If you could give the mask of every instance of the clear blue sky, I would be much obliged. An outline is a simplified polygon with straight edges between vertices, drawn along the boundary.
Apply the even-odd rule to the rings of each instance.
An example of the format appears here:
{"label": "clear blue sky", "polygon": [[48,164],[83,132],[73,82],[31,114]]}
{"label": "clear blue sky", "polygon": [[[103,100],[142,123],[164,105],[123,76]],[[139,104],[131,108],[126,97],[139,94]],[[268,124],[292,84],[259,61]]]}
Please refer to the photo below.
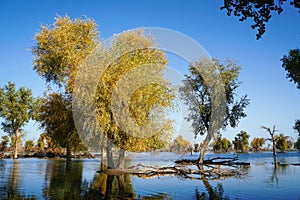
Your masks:
{"label": "clear blue sky", "polygon": [[[240,78],[242,84],[238,90],[238,95],[247,94],[252,101],[247,110],[248,117],[242,120],[238,129],[228,129],[223,135],[231,139],[241,130],[246,130],[252,137],[268,137],[267,133],[260,129],[260,125],[271,126],[276,125],[280,131],[296,139],[297,135],[292,128],[296,118],[300,118],[300,90],[285,78],[286,74],[281,65],[280,59],[290,49],[300,47],[300,16],[298,11],[287,5],[280,16],[273,16],[262,39],[258,41],[254,38],[256,33],[250,27],[251,22],[239,22],[237,18],[227,16],[225,12],[220,10],[223,1],[196,0],[184,1],[167,0],[163,1],[154,0],[149,1],[48,1],[28,0],[24,1],[5,0],[0,2],[0,25],[1,29],[0,46],[0,83],[1,87],[9,81],[13,81],[19,86],[31,87],[35,96],[42,95],[46,83],[39,78],[32,69],[32,63],[33,57],[29,49],[34,45],[33,37],[40,29],[40,24],[52,24],[56,15],[69,15],[72,19],[84,15],[94,19],[99,25],[100,36],[104,39],[122,31],[139,27],[162,27],[176,30],[190,36],[203,46],[212,57],[223,59],[230,58],[237,61],[242,66]],[[34,137],[41,131],[28,127],[27,139]],[[0,135],[5,134],[0,130]]]}

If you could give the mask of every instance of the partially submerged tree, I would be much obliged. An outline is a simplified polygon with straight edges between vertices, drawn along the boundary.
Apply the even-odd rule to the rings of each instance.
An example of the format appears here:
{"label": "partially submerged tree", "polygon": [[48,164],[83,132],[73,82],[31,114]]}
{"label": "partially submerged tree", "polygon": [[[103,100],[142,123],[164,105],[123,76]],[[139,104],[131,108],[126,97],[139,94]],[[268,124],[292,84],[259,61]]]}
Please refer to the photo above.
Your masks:
{"label": "partially submerged tree", "polygon": [[[95,94],[96,102],[97,121],[101,129],[101,134],[105,135],[110,143],[114,144],[120,149],[119,162],[119,167],[122,167],[124,160],[124,151],[141,151],[144,147],[153,148],[163,147],[171,132],[172,128],[171,122],[167,117],[165,110],[172,107],[175,96],[172,91],[168,88],[168,83],[163,76],[163,72],[166,68],[167,61],[164,52],[161,50],[154,48],[155,44],[154,40],[148,36],[141,30],[124,32],[114,37],[111,42],[111,46],[107,52],[107,57],[112,58],[110,63],[101,63],[99,64],[108,65],[105,71],[100,78]],[[108,155],[108,166],[114,167],[111,160],[111,155]],[[107,145],[106,153],[111,153],[112,145]],[[80,89],[81,95],[84,91]]]}
{"label": "partially submerged tree", "polygon": [[241,132],[237,134],[237,135],[232,143],[234,144],[234,148],[237,152],[239,151],[243,153],[248,152],[249,148],[249,141],[250,135],[246,133],[248,132],[242,131]]}
{"label": "partially submerged tree", "polygon": [[276,143],[275,134],[278,130],[277,131],[274,124],[273,129],[269,128],[271,127],[261,126],[261,128],[265,130],[270,134],[271,138],[267,140],[271,140],[272,142],[273,153],[274,159],[274,165],[276,169],[277,158],[276,157],[276,145],[277,147]]}
{"label": "partially submerged tree", "polygon": [[251,140],[251,144],[252,148],[256,151],[259,151],[261,149],[265,142],[265,139],[263,138],[255,138],[257,137],[253,138],[252,142]]}
{"label": "partially submerged tree", "polygon": [[[213,127],[216,123],[212,118],[212,110],[225,105],[225,119],[221,116],[222,119],[217,119],[217,123],[221,123],[221,128],[224,128],[228,126],[233,127],[237,127],[240,119],[246,117],[245,109],[248,104],[249,106],[249,99],[244,95],[240,100],[236,100],[235,92],[239,85],[238,79],[240,67],[233,62],[229,61],[224,64],[216,59],[209,60],[203,59],[190,65],[189,67],[190,75],[185,75],[184,86],[180,89],[182,97],[187,105],[190,112],[187,119],[192,122],[192,127],[196,136],[207,134],[200,151],[199,163],[203,163],[204,154],[208,147],[210,141],[219,130]],[[225,102],[218,102],[220,103],[212,106],[212,100],[218,95],[218,91],[214,91],[200,72],[199,69],[203,69],[203,72],[209,74],[217,72],[223,84],[223,89],[225,97]]]}
{"label": "partially submerged tree", "polygon": [[[48,134],[61,146],[67,148],[67,154],[71,154],[71,149],[76,149],[80,144],[79,138],[76,132],[72,112],[72,93],[75,79],[80,66],[85,58],[90,54],[99,43],[99,34],[96,23],[92,20],[88,18],[78,18],[74,20],[67,16],[65,17],[57,16],[53,25],[47,26],[42,26],[42,29],[35,36],[36,45],[32,48],[32,52],[34,55],[34,65],[33,69],[43,78],[44,78],[47,84],[54,84],[60,88],[61,94],[51,94],[43,99],[43,105],[41,109],[41,114],[38,120],[42,123],[41,127],[46,128]],[[60,130],[63,133],[60,135]]]}
{"label": "partially submerged tree", "polygon": [[0,88],[0,116],[3,120],[2,124],[2,128],[4,132],[8,133],[11,138],[11,142],[14,149],[14,154],[13,156],[15,160],[18,156],[18,141],[20,140],[20,136],[21,128],[33,117],[34,113],[34,103],[35,101],[31,93],[31,90],[23,87],[16,89],[15,84],[11,82],[7,82],[9,83],[2,88]]}

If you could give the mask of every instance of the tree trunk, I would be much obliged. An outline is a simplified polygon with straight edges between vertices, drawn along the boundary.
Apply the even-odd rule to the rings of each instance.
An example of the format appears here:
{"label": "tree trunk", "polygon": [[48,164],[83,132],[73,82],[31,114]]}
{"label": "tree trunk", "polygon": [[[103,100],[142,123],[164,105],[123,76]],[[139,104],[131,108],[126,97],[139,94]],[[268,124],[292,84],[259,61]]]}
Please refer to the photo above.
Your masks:
{"label": "tree trunk", "polygon": [[274,166],[276,170],[277,165],[276,150],[276,142],[274,136],[274,134],[271,134],[272,142],[273,146],[273,150],[274,162]]}
{"label": "tree trunk", "polygon": [[106,162],[105,158],[106,160],[105,156],[105,152],[106,154],[104,147],[105,146],[102,146],[100,151],[101,155],[101,162],[100,169],[102,170],[106,170],[107,168],[106,163],[105,160]]}
{"label": "tree trunk", "polygon": [[208,147],[210,141],[211,141],[213,134],[212,132],[208,131],[208,133],[204,141],[203,140],[203,144],[201,146],[200,152],[199,156],[198,161],[199,164],[203,164],[204,159],[204,155]]}
{"label": "tree trunk", "polygon": [[114,165],[113,161],[112,146],[108,140],[106,148],[107,160],[107,168],[110,169],[115,168]]}
{"label": "tree trunk", "polygon": [[15,142],[14,147],[14,157],[12,158],[17,159],[18,157],[18,147],[17,149],[18,143],[18,130],[16,130],[15,133],[15,140],[14,144]]}
{"label": "tree trunk", "polygon": [[119,155],[119,163],[118,168],[124,168],[125,166],[125,151],[121,149],[120,148]]}
{"label": "tree trunk", "polygon": [[68,145],[66,148],[67,152],[67,156],[66,154],[67,159],[70,159],[71,157],[71,149]]}

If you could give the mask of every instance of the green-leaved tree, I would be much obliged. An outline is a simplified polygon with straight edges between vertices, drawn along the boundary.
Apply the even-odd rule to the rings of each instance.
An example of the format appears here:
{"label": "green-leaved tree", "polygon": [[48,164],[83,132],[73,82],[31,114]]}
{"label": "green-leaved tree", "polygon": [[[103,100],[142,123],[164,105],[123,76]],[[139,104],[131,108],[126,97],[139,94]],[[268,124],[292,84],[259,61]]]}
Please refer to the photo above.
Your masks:
{"label": "green-leaved tree", "polygon": [[248,152],[249,148],[249,141],[248,141],[250,137],[250,135],[246,133],[248,132],[242,131],[241,132],[237,134],[237,135],[232,143],[234,144],[234,148],[237,152],[239,151],[243,153]]}
{"label": "green-leaved tree", "polygon": [[0,116],[3,120],[1,125],[4,132],[8,133],[11,138],[12,145],[14,148],[14,154],[13,156],[15,160],[18,156],[18,141],[20,140],[20,136],[22,128],[34,115],[35,101],[32,95],[31,90],[23,87],[16,89],[15,83],[9,82],[2,88],[0,88]]}
{"label": "green-leaved tree", "polygon": [[187,105],[190,112],[187,118],[187,120],[192,122],[192,127],[196,136],[206,134],[206,137],[202,144],[199,157],[199,162],[203,163],[204,154],[208,147],[210,140],[212,139],[218,130],[214,130],[215,132],[209,132],[211,124],[216,122],[212,122],[212,92],[204,77],[200,73],[197,69],[205,69],[209,73],[214,73],[217,71],[224,86],[224,90],[226,98],[226,107],[225,120],[224,118],[223,128],[228,126],[233,127],[237,127],[240,119],[246,117],[245,109],[248,104],[249,106],[249,99],[245,96],[238,100],[236,98],[235,92],[239,85],[238,79],[240,68],[237,64],[231,61],[223,64],[219,60],[215,59],[209,60],[204,59],[190,64],[189,68],[190,74],[185,76],[184,84],[182,88],[180,89],[182,97]]}

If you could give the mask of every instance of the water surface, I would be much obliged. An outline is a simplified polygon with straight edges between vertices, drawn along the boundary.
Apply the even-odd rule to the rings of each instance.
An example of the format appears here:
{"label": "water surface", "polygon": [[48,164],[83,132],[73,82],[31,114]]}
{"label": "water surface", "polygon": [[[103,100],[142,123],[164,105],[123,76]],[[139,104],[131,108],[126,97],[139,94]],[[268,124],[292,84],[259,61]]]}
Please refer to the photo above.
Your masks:
{"label": "water surface", "polygon": [[[273,163],[272,152],[266,152],[262,153],[257,153],[239,154],[240,161],[251,162],[251,166],[242,168],[247,172],[246,176],[238,177],[224,178],[217,180],[191,180],[176,176],[162,176],[145,179],[129,175],[115,176],[111,176],[95,173],[99,168],[100,159],[82,159],[68,161],[63,159],[22,159],[14,160],[6,159],[0,160],[0,199],[20,199],[24,198],[41,199],[137,199],[235,199],[300,199],[300,166],[285,165],[279,166],[275,169]],[[182,158],[197,158],[197,155],[170,153],[153,153],[130,153],[127,165],[133,165],[140,163],[147,165],[172,166],[175,159]],[[277,161],[281,163],[300,163],[300,153],[296,152],[288,152],[290,153],[278,154]],[[207,157],[219,156],[220,155],[208,154]],[[225,156],[233,156],[231,153]]]}

